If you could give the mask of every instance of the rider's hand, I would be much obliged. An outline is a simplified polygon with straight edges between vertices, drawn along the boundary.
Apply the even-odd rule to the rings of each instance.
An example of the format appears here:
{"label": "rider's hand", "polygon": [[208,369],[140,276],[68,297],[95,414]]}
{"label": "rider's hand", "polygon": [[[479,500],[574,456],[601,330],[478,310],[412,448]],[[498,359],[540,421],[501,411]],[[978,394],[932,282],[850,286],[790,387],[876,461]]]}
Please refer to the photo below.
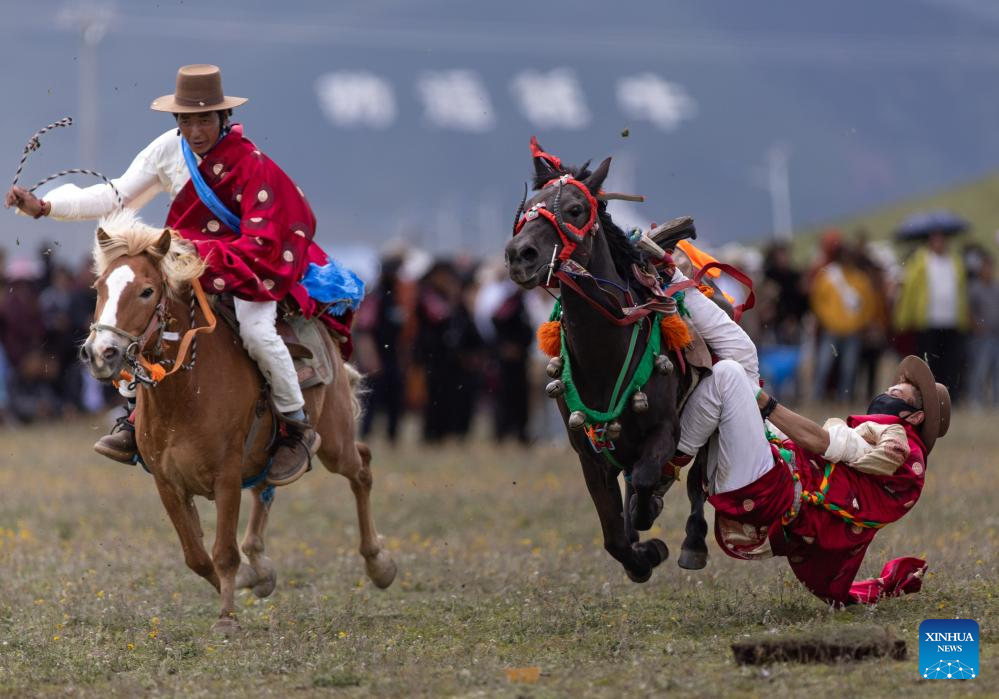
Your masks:
{"label": "rider's hand", "polygon": [[4,198],[4,204],[5,208],[15,207],[27,215],[36,218],[41,215],[47,215],[47,210],[42,201],[34,195],[21,187],[13,186],[6,194]]}

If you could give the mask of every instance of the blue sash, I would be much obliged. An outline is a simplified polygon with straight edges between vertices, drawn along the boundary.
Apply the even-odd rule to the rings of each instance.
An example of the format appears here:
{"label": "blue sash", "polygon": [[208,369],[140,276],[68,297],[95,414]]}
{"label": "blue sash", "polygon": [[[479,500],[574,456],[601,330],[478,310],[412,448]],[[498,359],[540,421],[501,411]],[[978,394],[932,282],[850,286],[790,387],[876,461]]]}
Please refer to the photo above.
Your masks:
{"label": "blue sash", "polygon": [[200,171],[194,154],[186,140],[181,137],[181,147],[195,190],[199,198],[206,207],[229,228],[238,234],[241,234],[240,219],[225,206],[204,179]]}

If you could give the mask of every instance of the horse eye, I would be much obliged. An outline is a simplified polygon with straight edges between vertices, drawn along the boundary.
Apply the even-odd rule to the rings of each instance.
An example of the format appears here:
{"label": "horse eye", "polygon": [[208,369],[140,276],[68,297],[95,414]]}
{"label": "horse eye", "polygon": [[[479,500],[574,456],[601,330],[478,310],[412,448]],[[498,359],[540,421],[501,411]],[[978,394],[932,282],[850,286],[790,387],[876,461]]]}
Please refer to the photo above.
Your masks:
{"label": "horse eye", "polygon": [[570,214],[573,216],[580,216],[583,212],[583,207],[579,204],[574,204],[570,209]]}
{"label": "horse eye", "polygon": [[143,298],[149,298],[153,295],[154,291],[154,289],[150,287],[148,287],[141,292],[140,297]]}

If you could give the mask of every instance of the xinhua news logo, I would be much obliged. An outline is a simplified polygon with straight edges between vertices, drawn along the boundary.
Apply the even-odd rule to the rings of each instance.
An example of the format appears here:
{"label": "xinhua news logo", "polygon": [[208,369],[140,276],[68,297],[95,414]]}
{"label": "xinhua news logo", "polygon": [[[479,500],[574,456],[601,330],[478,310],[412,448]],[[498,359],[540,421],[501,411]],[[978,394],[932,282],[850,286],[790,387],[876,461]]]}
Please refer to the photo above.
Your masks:
{"label": "xinhua news logo", "polygon": [[928,679],[973,679],[977,677],[979,669],[979,626],[976,621],[968,619],[926,619],[919,626],[919,668],[921,676]]}

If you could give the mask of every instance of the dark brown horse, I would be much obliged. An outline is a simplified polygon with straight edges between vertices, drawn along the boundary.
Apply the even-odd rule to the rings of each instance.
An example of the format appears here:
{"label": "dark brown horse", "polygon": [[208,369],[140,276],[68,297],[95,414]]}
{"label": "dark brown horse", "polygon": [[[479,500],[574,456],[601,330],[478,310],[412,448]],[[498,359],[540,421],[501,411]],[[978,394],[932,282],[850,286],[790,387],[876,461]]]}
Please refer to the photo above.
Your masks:
{"label": "dark brown horse", "polygon": [[[610,157],[596,168],[563,166],[558,158],[548,155],[533,141],[536,193],[522,203],[515,220],[515,234],[504,250],[511,279],[523,288],[532,289],[550,278],[558,280],[561,291],[562,314],[561,322],[575,386],[585,406],[609,406],[623,365],[631,359],[625,376],[634,375],[650,332],[636,332],[637,346],[629,352],[635,325],[616,321],[622,308],[650,301],[650,289],[638,282],[633,268],[647,269],[646,258],[614,223],[598,196],[610,167]],[[664,361],[640,390],[647,398],[647,409],[639,398],[630,402],[616,421],[613,460],[624,468],[627,482],[627,507],[623,506],[616,463],[594,448],[591,438],[579,427],[583,414],[571,415],[564,394],[557,398],[572,446],[578,454],[588,488],[600,518],[606,550],[623,565],[630,579],[643,583],[668,556],[667,544],[655,538],[639,543],[637,531],[649,529],[662,507],[663,468],[674,454],[679,435],[678,400],[686,378]],[[687,479],[691,510],[679,565],[690,568],[702,568],[706,559],[706,525],[703,515],[704,495],[696,468]],[[652,324],[657,316],[649,315],[635,322]]]}
{"label": "dark brown horse", "polygon": [[[199,336],[195,355],[188,355],[186,367],[137,392],[136,439],[143,459],[153,477],[161,499],[179,537],[187,566],[210,582],[221,595],[221,612],[212,629],[228,634],[239,629],[235,616],[234,589],[249,587],[259,598],[271,594],[276,582],[275,566],[264,554],[263,533],[272,500],[262,497],[263,483],[254,487],[249,521],[240,547],[236,542],[242,485],[258,476],[267,463],[270,426],[259,430],[262,378],[232,328],[221,322],[213,332]],[[203,272],[195,248],[170,232],[145,226],[128,214],[120,214],[99,228],[94,255],[98,275],[96,322],[81,352],[94,377],[105,382],[115,379],[147,341],[162,329],[183,336],[192,322],[204,325],[206,315],[189,313],[193,281]],[[396,566],[376,531],[369,502],[372,483],[369,448],[355,439],[355,422],[359,409],[355,393],[360,375],[341,359],[328,334],[324,333],[334,364],[334,381],[305,391],[306,407],[323,441],[318,455],[327,469],[348,479],[356,500],[361,543],[367,574],[378,587],[388,587],[396,575]],[[195,494],[216,502],[217,530],[211,557],[205,549]],[[162,334],[162,354],[152,342],[150,361],[168,361],[177,351],[176,335]]]}

